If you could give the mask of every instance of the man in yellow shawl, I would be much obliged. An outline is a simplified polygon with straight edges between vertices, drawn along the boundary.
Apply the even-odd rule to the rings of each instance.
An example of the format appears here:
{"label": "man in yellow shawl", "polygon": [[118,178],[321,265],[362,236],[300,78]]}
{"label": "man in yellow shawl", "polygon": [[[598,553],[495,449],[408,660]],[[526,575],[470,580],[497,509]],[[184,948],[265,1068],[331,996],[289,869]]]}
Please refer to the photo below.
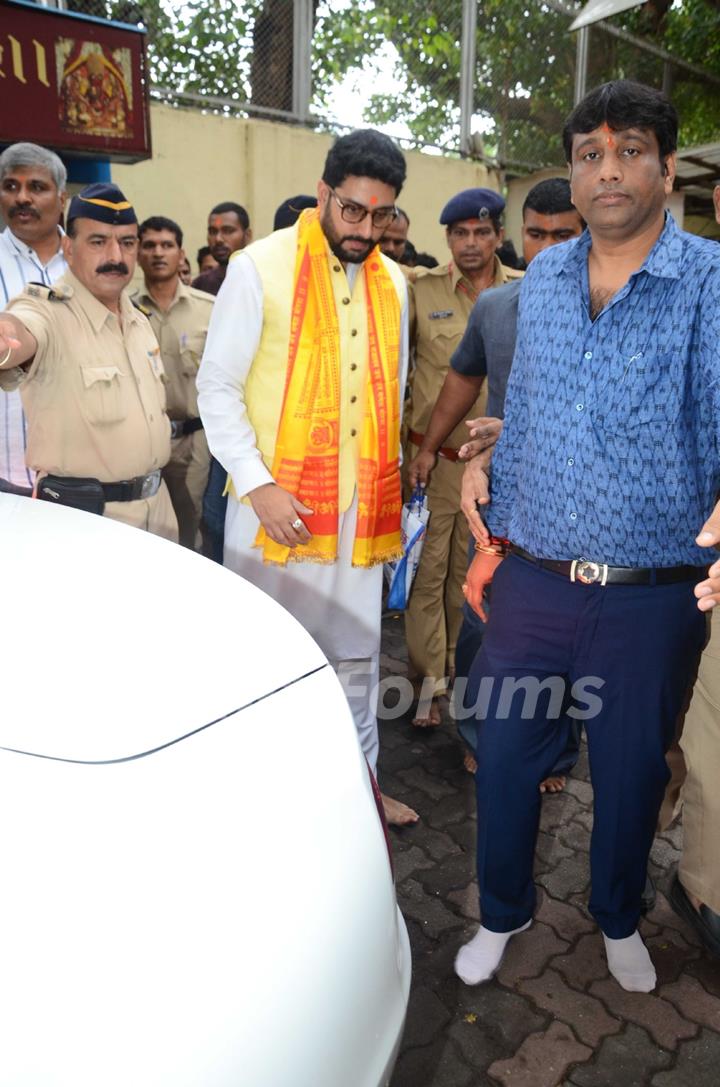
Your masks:
{"label": "man in yellow shawl", "polygon": [[[401,501],[399,469],[400,419],[407,364],[407,302],[405,281],[396,264],[382,255],[377,243],[397,215],[395,202],[407,174],[403,154],[389,138],[372,130],[359,130],[336,140],[327,157],[318,191],[318,208],[303,211],[296,224],[252,244],[234,257],[215,305],[198,382],[200,411],[212,453],[228,471],[230,495],[225,527],[225,564],[261,588],[291,612],[320,645],[342,680],[365,756],[374,773],[378,755],[377,704],[383,562],[398,556]],[[384,796],[385,815],[392,824],[416,822],[415,811]]]}

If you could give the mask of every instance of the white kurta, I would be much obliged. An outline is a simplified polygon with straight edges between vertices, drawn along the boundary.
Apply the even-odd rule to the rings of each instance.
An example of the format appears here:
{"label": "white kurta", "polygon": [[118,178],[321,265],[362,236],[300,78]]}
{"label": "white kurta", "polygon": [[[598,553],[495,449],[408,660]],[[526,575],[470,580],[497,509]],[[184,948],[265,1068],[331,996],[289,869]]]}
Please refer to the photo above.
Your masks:
{"label": "white kurta", "polygon": [[[0,234],[0,311],[4,310],[10,299],[22,293],[27,283],[36,282],[50,286],[68,270],[61,247],[47,264],[43,266],[33,249],[23,243],[7,229]],[[25,462],[26,436],[26,424],[19,390],[8,392],[0,389],[0,477],[17,486],[33,486],[34,473],[27,469]]]}
{"label": "white kurta", "polygon": [[[345,682],[345,687],[365,754],[373,769],[377,758],[377,731],[375,719],[381,614],[382,567],[356,568],[351,565],[357,503],[355,498],[349,510],[340,516],[338,560],[332,565],[290,561],[285,567],[264,564],[261,550],[252,546],[260,523],[253,509],[229,497],[224,540],[224,564],[254,583],[292,613],[316,640]],[[262,460],[244,403],[244,387],[261,338],[263,319],[263,288],[255,266],[247,255],[241,254],[232,260],[223,286],[217,296],[198,379],[199,407],[212,453],[230,473],[237,495],[242,497],[255,488],[275,481]],[[399,389],[402,403],[407,373],[408,346],[407,297],[402,300]],[[349,264],[346,271],[351,292],[360,266]]]}

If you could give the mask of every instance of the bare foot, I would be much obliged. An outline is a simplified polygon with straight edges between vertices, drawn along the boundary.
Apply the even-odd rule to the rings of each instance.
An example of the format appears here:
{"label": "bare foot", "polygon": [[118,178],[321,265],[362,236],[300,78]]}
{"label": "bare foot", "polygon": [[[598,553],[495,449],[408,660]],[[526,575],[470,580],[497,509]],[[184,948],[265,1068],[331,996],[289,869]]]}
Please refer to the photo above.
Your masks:
{"label": "bare foot", "polygon": [[412,725],[419,728],[436,727],[440,726],[442,722],[442,714],[438,698],[433,698],[429,705],[425,702],[417,707],[416,714],[412,720]]}
{"label": "bare foot", "polygon": [[411,825],[419,821],[419,815],[411,808],[400,801],[391,798],[382,793],[381,795],[384,813],[387,824],[391,826],[402,826]]}
{"label": "bare foot", "polygon": [[476,760],[470,751],[466,751],[464,755],[463,763],[465,770],[472,774],[475,774],[478,765]]}
{"label": "bare foot", "polygon": [[566,777],[563,775],[557,775],[555,776],[549,776],[540,783],[539,789],[541,793],[548,793],[555,794],[563,791],[566,784]]}

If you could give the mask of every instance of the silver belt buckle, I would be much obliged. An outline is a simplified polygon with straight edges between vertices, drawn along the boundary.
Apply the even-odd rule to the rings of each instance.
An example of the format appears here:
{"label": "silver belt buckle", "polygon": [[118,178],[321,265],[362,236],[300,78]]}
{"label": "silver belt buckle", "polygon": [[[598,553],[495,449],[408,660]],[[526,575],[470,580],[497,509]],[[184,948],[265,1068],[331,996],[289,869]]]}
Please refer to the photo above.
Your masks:
{"label": "silver belt buckle", "polygon": [[141,499],[147,499],[154,496],[157,492],[159,488],[161,476],[161,472],[158,470],[147,475],[143,481],[141,489]]}
{"label": "silver belt buckle", "polygon": [[570,578],[571,582],[579,581],[585,584],[593,584],[600,582],[601,586],[605,586],[607,581],[608,571],[608,564],[599,564],[582,558],[574,560],[571,565]]}

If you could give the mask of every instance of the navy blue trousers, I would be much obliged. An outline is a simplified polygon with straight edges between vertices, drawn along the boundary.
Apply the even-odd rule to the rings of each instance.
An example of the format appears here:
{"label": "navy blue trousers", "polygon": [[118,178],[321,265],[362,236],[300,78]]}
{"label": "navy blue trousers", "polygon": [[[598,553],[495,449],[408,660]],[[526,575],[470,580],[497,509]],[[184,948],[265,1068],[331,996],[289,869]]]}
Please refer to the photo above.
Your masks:
{"label": "navy blue trousers", "polygon": [[694,675],[705,634],[705,616],[698,610],[690,582],[662,586],[582,585],[513,555],[499,566],[493,581],[493,609],[483,642],[472,668],[467,697],[477,701],[478,732],[476,785],[478,820],[477,866],[483,926],[504,933],[522,926],[534,913],[533,862],[541,804],[538,785],[553,769],[567,742],[568,717],[582,719],[586,730],[594,798],[594,820],[590,856],[592,886],[589,909],[604,933],[615,940],[631,935],[637,927],[649,853],[669,771],[665,759],[684,697]]}

